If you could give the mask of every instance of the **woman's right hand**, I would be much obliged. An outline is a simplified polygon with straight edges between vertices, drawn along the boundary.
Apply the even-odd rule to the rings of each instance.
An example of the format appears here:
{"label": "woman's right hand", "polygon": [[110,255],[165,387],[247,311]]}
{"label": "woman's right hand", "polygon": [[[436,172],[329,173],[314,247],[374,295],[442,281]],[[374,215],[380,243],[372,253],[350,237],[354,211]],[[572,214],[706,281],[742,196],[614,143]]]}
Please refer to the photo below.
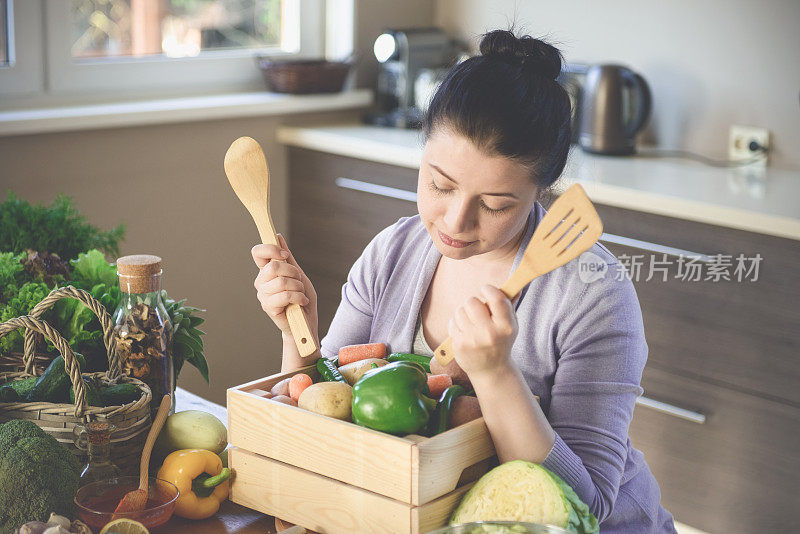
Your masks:
{"label": "woman's right hand", "polygon": [[303,308],[313,333],[317,331],[317,295],[310,280],[301,269],[288,248],[282,235],[278,234],[280,246],[265,244],[258,244],[252,248],[251,253],[259,272],[255,279],[254,284],[261,307],[284,334],[291,337],[291,332],[285,310],[289,304],[298,304]]}

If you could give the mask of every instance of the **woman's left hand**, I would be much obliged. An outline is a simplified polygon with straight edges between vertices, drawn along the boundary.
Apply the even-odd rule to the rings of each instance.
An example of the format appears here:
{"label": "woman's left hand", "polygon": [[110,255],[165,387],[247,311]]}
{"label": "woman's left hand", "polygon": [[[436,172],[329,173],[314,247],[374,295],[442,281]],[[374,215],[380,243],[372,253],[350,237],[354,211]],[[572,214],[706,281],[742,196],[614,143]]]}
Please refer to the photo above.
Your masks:
{"label": "woman's left hand", "polygon": [[479,375],[501,370],[509,364],[510,350],[518,330],[517,319],[510,300],[495,286],[485,285],[480,289],[486,303],[473,296],[457,310],[448,327],[449,334],[453,341],[453,348],[456,360],[465,373],[472,379]]}

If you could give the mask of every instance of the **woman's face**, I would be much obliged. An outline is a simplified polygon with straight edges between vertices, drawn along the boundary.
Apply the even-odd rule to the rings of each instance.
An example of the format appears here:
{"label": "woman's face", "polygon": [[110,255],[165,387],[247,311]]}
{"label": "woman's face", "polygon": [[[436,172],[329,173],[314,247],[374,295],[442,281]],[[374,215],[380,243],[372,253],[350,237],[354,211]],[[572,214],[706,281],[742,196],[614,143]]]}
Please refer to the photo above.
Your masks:
{"label": "woman's face", "polygon": [[430,136],[423,152],[418,182],[418,209],[423,223],[431,236],[436,247],[443,256],[453,259],[463,259],[481,256],[481,259],[494,260],[506,258],[515,254],[530,211],[538,195],[538,189],[531,179],[529,170],[519,163],[503,156],[490,156],[480,151],[468,138],[438,127]]}

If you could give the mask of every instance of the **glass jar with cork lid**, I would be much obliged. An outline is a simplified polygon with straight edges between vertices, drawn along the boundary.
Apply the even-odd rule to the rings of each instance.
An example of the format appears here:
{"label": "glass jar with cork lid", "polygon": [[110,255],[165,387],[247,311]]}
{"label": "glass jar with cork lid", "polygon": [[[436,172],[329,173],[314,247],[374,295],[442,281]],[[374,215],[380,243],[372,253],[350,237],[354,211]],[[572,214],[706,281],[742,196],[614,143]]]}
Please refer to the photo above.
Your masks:
{"label": "glass jar with cork lid", "polygon": [[163,396],[168,393],[172,395],[172,404],[170,413],[174,413],[175,403],[174,391],[175,387],[172,354],[172,325],[161,298],[161,258],[153,255],[132,255],[122,257],[117,260],[117,269],[121,294],[120,303],[113,315],[115,325],[114,332],[118,353],[122,363],[123,372],[146,383],[152,391],[151,411],[154,416]]}

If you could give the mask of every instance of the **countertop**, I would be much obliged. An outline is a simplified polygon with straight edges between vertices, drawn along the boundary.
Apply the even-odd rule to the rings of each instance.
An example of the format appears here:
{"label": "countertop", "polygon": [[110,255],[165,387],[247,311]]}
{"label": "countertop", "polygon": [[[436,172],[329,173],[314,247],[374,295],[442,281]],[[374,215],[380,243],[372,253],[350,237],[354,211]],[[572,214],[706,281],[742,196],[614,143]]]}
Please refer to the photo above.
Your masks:
{"label": "countertop", "polygon": [[[653,151],[643,147],[637,156],[620,157],[590,155],[573,145],[562,179],[565,187],[575,182],[580,183],[594,202],[619,207],[781,237],[800,240],[800,171],[784,170],[752,165],[729,168],[712,167],[692,160],[650,157]],[[423,145],[419,131],[352,124],[314,126],[278,128],[277,139],[283,144],[414,169],[419,169]],[[370,177],[350,177],[366,180]]]}

